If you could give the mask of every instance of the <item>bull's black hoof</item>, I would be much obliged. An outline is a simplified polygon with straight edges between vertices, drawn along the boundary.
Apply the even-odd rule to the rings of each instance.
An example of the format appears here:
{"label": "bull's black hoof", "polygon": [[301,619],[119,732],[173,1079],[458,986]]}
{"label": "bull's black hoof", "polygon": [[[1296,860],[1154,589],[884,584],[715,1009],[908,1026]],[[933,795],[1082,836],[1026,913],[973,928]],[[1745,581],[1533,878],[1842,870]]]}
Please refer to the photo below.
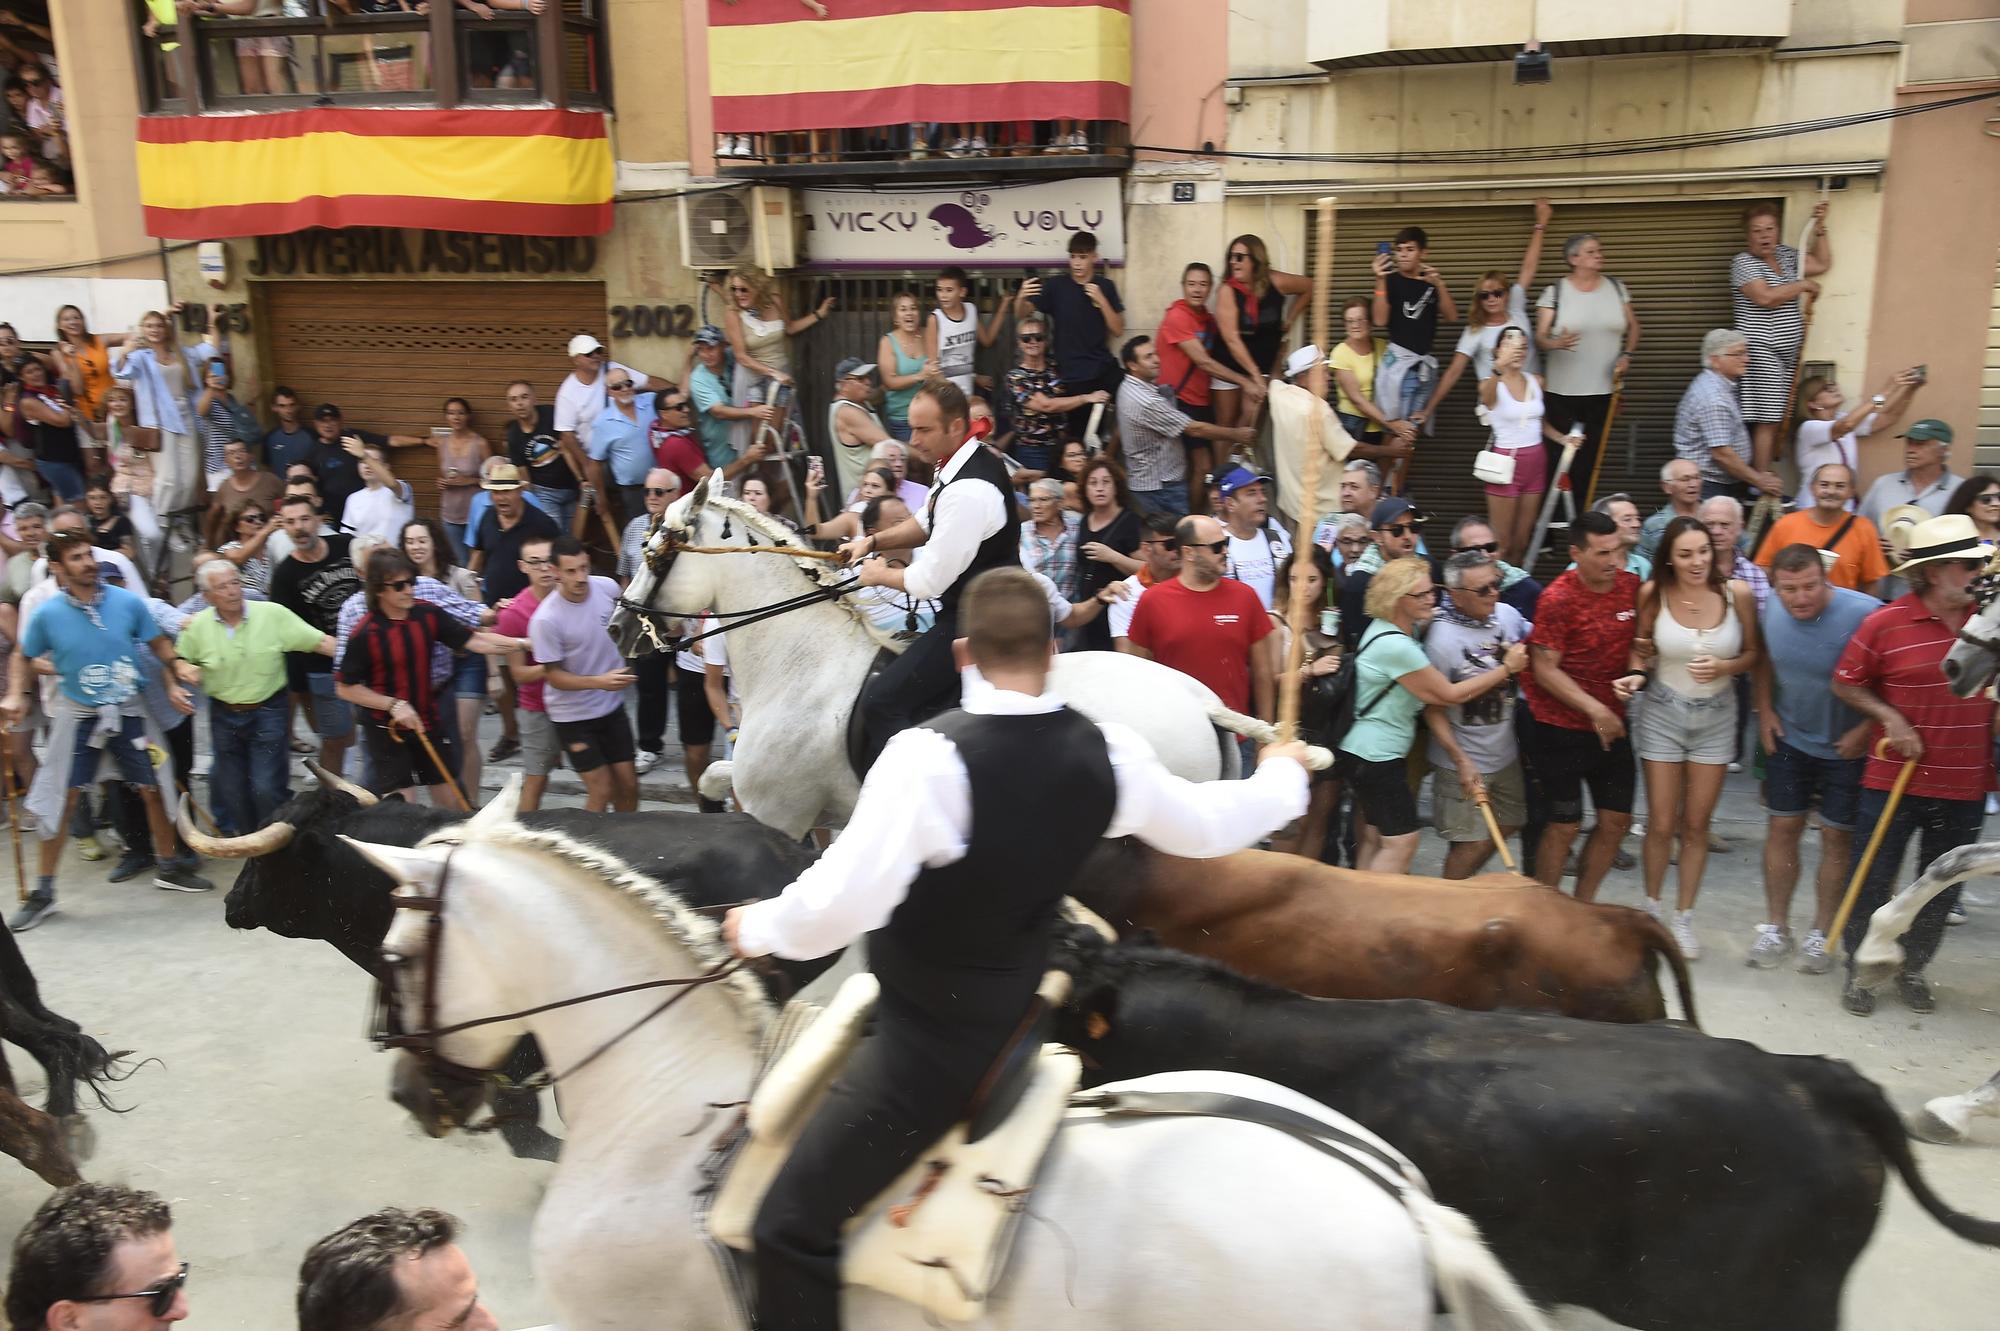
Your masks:
{"label": "bull's black hoof", "polygon": [[1869,990],[1861,987],[1850,979],[1844,988],[1841,997],[1842,1006],[1852,1014],[1865,1017],[1873,1015],[1876,1005],[1875,995]]}
{"label": "bull's black hoof", "polygon": [[553,1163],[558,1160],[563,1141],[537,1126],[524,1126],[503,1130],[502,1135],[515,1158],[540,1160]]}

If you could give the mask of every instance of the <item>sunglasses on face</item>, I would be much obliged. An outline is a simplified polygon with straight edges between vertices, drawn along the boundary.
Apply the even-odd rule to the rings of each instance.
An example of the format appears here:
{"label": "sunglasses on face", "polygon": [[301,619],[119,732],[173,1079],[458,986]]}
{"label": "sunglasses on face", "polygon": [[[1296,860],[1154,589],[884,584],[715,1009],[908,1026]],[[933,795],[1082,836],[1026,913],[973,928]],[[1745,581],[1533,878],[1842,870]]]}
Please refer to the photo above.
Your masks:
{"label": "sunglasses on face", "polygon": [[748,294],[751,290],[748,286],[742,285],[731,285],[729,289],[732,294]]}
{"label": "sunglasses on face", "polygon": [[545,557],[522,557],[519,562],[530,567],[547,567],[553,565],[553,559]]}
{"label": "sunglasses on face", "polygon": [[2000,504],[2000,492],[1985,493],[1977,496],[1976,502],[1988,504]]}
{"label": "sunglasses on face", "polygon": [[656,497],[671,495],[677,492],[673,489],[658,487],[645,487],[645,495]]}
{"label": "sunglasses on face", "polygon": [[1251,257],[1247,252],[1232,252],[1227,255],[1229,262],[1249,261]]}
{"label": "sunglasses on face", "polygon": [[171,1312],[177,1295],[188,1282],[189,1265],[183,1261],[176,1273],[150,1289],[126,1293],[76,1297],[70,1301],[84,1303],[95,1303],[131,1299],[149,1299],[148,1311],[155,1318],[164,1318]]}
{"label": "sunglasses on face", "polygon": [[1400,537],[1408,533],[1414,533],[1419,530],[1418,525],[1413,523],[1397,523],[1376,529],[1394,537]]}
{"label": "sunglasses on face", "polygon": [[414,579],[408,577],[385,582],[384,587],[389,590],[396,591],[405,591],[413,587]]}
{"label": "sunglasses on face", "polygon": [[1046,336],[1043,334],[1021,334],[1018,339],[1021,343],[1031,343],[1038,344],[1046,341]]}
{"label": "sunglasses on face", "polygon": [[1500,299],[1506,294],[1503,290],[1487,289],[1483,289],[1477,293],[1480,299]]}
{"label": "sunglasses on face", "polygon": [[1497,595],[1499,591],[1499,585],[1495,583],[1480,587],[1463,586],[1459,589],[1465,594],[1482,598]]}
{"label": "sunglasses on face", "polygon": [[1196,542],[1192,543],[1182,543],[1180,548],[1184,550],[1193,549],[1205,549],[1216,555],[1224,554],[1228,546],[1228,537],[1211,543]]}
{"label": "sunglasses on face", "polygon": [[631,381],[621,381],[623,382],[611,383],[607,385],[610,391],[618,392],[632,389],[633,385]]}
{"label": "sunglasses on face", "polygon": [[1498,553],[1501,547],[1499,543],[1495,541],[1490,543],[1463,545],[1454,547],[1454,553],[1481,552],[1489,555]]}

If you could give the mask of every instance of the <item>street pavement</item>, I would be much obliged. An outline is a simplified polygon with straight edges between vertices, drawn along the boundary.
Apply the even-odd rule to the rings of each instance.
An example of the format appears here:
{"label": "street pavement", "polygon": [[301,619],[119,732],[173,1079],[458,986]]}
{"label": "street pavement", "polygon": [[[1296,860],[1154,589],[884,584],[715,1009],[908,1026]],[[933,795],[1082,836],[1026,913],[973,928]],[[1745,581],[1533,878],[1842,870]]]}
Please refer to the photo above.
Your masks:
{"label": "street pavement", "polygon": [[[496,1136],[428,1141],[385,1096],[389,1062],[365,1041],[369,991],[360,972],[325,945],[227,929],[221,903],[237,865],[209,863],[216,894],[192,896],[103,881],[111,860],[89,865],[68,854],[59,881],[59,912],[20,941],[52,1007],[144,1062],[111,1095],[125,1114],[92,1111],[100,1145],[85,1174],[151,1189],[170,1199],[181,1256],[191,1263],[191,1327],[272,1330],[290,1325],[297,1262],[313,1239],[382,1204],[438,1206],[459,1215],[486,1300],[505,1329],[536,1326],[552,1316],[529,1271],[530,1221],[552,1166],[512,1159]],[[1940,1010],[1918,1019],[1886,993],[1874,1019],[1855,1019],[1837,1005],[1838,977],[1747,969],[1741,960],[1761,911],[1760,850],[1764,819],[1749,777],[1731,777],[1716,824],[1733,848],[1712,857],[1696,923],[1707,953],[1693,968],[1700,1016],[1710,1034],[1747,1039],[1769,1050],[1845,1057],[1883,1085],[1901,1109],[1972,1087],[2000,1066],[2000,887],[1973,884],[1972,922],[1951,930],[1932,972]],[[1849,1283],[1845,1325],[1988,1331],[2000,1285],[2000,1254],[1955,1239],[1920,1210],[1892,1176],[1879,1229]],[[1984,1119],[1969,1146],[1916,1148],[1926,1175],[1952,1205],[1985,1217],[2000,1217],[2000,1119]],[[1,1159],[0,1232],[11,1236],[48,1192],[43,1183]],[[644,777],[648,801],[690,799],[676,764]],[[1613,872],[1602,899],[1636,905],[1639,874]],[[24,1053],[11,1051],[24,1096],[39,1102],[40,1074]],[[1573,1331],[1596,1331],[1611,1324],[1573,1311],[1563,1323]],[[1441,849],[1429,837],[1415,870],[1436,873]],[[551,803],[576,803],[574,779],[559,775]],[[698,1123],[700,1108],[664,1109]],[[489,787],[517,768],[489,769]]]}

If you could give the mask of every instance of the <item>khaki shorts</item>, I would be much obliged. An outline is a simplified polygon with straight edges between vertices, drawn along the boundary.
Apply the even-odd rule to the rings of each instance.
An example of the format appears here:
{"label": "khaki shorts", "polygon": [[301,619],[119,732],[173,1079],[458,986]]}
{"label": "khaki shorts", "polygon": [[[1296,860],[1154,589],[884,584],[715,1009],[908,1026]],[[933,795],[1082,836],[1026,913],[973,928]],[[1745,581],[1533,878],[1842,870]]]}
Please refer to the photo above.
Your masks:
{"label": "khaki shorts", "polygon": [[[1476,802],[1464,797],[1455,768],[1432,766],[1435,777],[1433,796],[1435,819],[1440,832],[1449,842],[1487,842],[1491,834]],[[1525,824],[1527,816],[1525,786],[1519,759],[1498,772],[1482,774],[1494,816],[1501,828],[1517,828]]]}
{"label": "khaki shorts", "polygon": [[554,725],[545,711],[519,707],[516,712],[521,748],[523,775],[545,777],[563,765]]}

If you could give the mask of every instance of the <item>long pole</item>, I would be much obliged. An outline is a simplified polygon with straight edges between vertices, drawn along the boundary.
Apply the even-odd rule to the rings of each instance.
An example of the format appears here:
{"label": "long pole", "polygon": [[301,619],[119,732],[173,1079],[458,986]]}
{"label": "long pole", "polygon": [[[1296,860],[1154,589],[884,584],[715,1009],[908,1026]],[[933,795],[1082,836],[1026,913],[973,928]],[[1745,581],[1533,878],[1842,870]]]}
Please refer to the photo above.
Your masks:
{"label": "long pole", "polygon": [[1505,867],[1510,870],[1516,869],[1516,865],[1500,829],[1486,793],[1482,790],[1476,797],[1476,802],[1488,827],[1490,837]]}
{"label": "long pole", "polygon": [[[1917,759],[1906,759],[1893,785],[1862,856],[1858,862],[1847,889],[1826,936],[1830,949],[1838,949],[1843,932],[1873,861],[1917,764]],[[1876,757],[1886,757],[1888,741],[1885,737],[1876,744]]]}
{"label": "long pole", "polygon": [[0,787],[4,787],[5,810],[9,826],[14,861],[17,874],[17,895],[19,903],[26,903],[29,896],[22,849],[20,830],[15,814],[15,794],[11,752],[13,731],[0,728]]}
{"label": "long pole", "polygon": [[1605,457],[1610,447],[1612,432],[1621,402],[1624,385],[1622,375],[1615,379],[1613,393],[1610,400],[1593,461],[1591,473],[1580,508],[1588,509],[1594,501],[1595,494]]}
{"label": "long pole", "polygon": [[[1287,621],[1292,629],[1285,667],[1279,682],[1277,741],[1286,743],[1297,738],[1305,636],[1312,603],[1304,579],[1294,577],[1291,588],[1277,589],[1289,595]],[[1301,492],[1297,499],[1297,521],[1293,566],[1296,570],[1312,540],[1324,452],[1323,404],[1315,401],[1309,411],[1301,470]],[[1335,198],[1326,195],[1317,201],[1317,252],[1320,258],[1320,280],[1314,283],[1311,329],[1313,340],[1324,352],[1330,332],[1331,260],[1334,231]]]}
{"label": "long pole", "polygon": [[[1773,447],[1772,465],[1785,455],[1787,436],[1791,432],[1793,412],[1803,375],[1804,349],[1809,338],[1817,303],[1816,298],[1806,295],[1803,305],[1802,330],[1784,408]],[[1804,265],[1819,226],[1819,218],[1814,214],[1802,230],[1799,251],[1800,275],[1804,276]],[[1823,178],[1818,202],[1826,204],[1828,192]]]}

